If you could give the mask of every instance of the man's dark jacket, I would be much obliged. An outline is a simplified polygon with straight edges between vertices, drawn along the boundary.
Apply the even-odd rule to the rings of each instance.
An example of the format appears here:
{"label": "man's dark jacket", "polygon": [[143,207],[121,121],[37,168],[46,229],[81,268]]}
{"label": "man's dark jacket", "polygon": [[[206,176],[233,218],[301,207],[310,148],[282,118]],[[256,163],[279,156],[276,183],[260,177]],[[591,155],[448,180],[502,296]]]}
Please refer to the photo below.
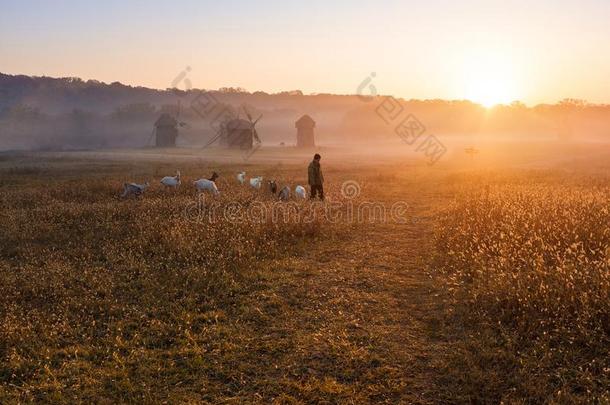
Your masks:
{"label": "man's dark jacket", "polygon": [[308,181],[309,185],[323,185],[324,180],[319,161],[314,160],[309,164],[308,171]]}

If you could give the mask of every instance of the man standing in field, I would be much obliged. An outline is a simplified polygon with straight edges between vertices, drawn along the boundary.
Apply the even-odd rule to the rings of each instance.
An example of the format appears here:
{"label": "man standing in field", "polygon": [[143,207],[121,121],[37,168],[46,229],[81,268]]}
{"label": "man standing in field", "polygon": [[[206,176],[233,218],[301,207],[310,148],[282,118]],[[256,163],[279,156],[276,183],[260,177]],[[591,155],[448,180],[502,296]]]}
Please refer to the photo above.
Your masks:
{"label": "man standing in field", "polygon": [[308,170],[308,182],[311,189],[310,198],[313,199],[318,195],[319,195],[320,200],[324,200],[323,184],[324,180],[320,164],[321,156],[316,153],[312,161],[309,165]]}

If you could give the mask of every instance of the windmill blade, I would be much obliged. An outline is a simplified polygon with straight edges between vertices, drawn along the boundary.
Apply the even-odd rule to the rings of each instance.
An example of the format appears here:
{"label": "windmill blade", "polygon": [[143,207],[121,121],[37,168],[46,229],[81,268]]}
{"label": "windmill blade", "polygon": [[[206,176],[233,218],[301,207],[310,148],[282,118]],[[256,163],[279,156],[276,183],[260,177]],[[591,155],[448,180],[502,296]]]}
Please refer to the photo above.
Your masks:
{"label": "windmill blade", "polygon": [[245,105],[241,107],[243,108],[243,109],[246,114],[246,117],[247,115],[249,121],[252,122],[252,117],[251,115],[246,108]]}
{"label": "windmill blade", "polygon": [[153,127],[153,129],[150,137],[147,143],[147,146],[151,146],[151,144],[155,135],[156,131],[156,127]]}
{"label": "windmill blade", "polygon": [[261,115],[253,122],[253,126],[254,125],[262,118],[263,114],[259,114]]}
{"label": "windmill blade", "polygon": [[222,128],[219,128],[213,138],[205,144],[202,148],[203,150],[212,144],[221,137],[223,133]]}
{"label": "windmill blade", "polygon": [[256,130],[256,129],[253,128],[252,133],[253,137],[257,144],[261,144],[262,143],[260,139]]}
{"label": "windmill blade", "polygon": [[208,147],[212,144],[217,140],[220,138],[220,134],[219,134],[215,136],[208,142],[203,146],[202,145],[202,149],[204,149]]}

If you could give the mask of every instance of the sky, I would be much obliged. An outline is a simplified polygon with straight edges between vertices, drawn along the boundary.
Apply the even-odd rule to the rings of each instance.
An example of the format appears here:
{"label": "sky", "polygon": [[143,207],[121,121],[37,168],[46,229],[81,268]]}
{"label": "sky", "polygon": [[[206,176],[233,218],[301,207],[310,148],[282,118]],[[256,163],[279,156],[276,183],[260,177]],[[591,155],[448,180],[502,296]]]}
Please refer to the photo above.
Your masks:
{"label": "sky", "polygon": [[[218,1],[186,0],[182,1],[106,0],[0,1],[0,73],[61,77],[77,77],[164,89],[172,86],[175,78],[188,67],[187,77],[194,88],[242,87],[248,90],[274,92],[299,89],[306,93],[355,94],[367,78],[377,93],[417,99],[468,99],[488,105],[519,100],[529,105],[555,102],[565,98],[583,99],[596,103],[610,103],[610,0],[512,0],[346,1],[258,1],[232,0]],[[186,86],[181,80],[177,87]]]}

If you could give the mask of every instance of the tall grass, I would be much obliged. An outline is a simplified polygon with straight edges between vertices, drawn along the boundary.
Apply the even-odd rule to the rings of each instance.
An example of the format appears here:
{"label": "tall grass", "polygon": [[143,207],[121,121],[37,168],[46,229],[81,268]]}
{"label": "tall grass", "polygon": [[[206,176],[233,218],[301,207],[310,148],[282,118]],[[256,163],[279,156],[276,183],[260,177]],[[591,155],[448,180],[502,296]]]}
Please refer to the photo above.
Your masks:
{"label": "tall grass", "polygon": [[[606,180],[594,186],[589,182],[564,182],[560,179],[528,179],[524,176],[498,178],[484,187],[479,177],[463,181],[464,188],[439,221],[436,238],[437,250],[436,264],[446,275],[448,287],[465,321],[495,332],[495,341],[478,347],[472,357],[494,359],[480,366],[483,370],[481,380],[461,383],[496,385],[495,397],[499,400],[514,398],[531,401],[558,400],[608,399],[610,363],[610,183]],[[486,350],[498,350],[496,354],[481,352]],[[493,381],[489,377],[500,375],[500,379]]]}
{"label": "tall grass", "polygon": [[[181,359],[205,366],[201,358],[203,351],[191,338],[230,318],[229,327],[247,334],[247,326],[259,318],[244,298],[260,283],[257,272],[266,260],[296,250],[301,241],[311,241],[326,232],[320,221],[274,223],[270,221],[231,221],[220,215],[212,222],[185,216],[185,210],[196,202],[193,190],[188,184],[174,194],[155,187],[141,199],[118,200],[121,184],[112,174],[96,174],[86,171],[53,177],[42,172],[43,178],[6,171],[0,196],[0,402],[21,401],[66,402],[109,397],[132,401],[143,400],[152,387],[132,384],[128,367],[136,362],[149,362],[155,366],[143,367],[149,374],[140,380],[151,382],[151,376],[179,369],[187,379],[192,366],[174,367],[170,356],[177,351],[187,352]],[[244,204],[252,200],[271,203],[265,193],[230,185],[228,179],[223,185],[223,196],[215,200],[220,207],[234,200]],[[225,329],[216,327],[210,335],[227,333]]]}

